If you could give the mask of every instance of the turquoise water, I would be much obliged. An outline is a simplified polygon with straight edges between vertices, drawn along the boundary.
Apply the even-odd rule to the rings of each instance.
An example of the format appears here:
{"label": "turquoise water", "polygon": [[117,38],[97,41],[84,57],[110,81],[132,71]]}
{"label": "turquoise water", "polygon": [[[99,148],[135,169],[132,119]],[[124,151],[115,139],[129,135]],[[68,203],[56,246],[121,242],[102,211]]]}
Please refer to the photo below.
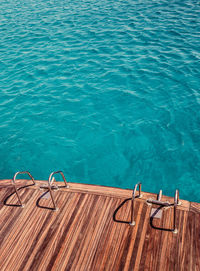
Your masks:
{"label": "turquoise water", "polygon": [[0,178],[11,178],[17,170],[29,170],[36,179],[47,179],[50,172],[62,169],[70,182],[83,182],[127,188],[132,188],[136,182],[142,181],[144,191],[157,192],[162,188],[164,194],[173,195],[175,188],[180,189],[180,197],[200,202],[200,70],[200,2],[193,0],[160,0],[156,1],[150,0],[100,0],[66,1],[28,0],[19,1],[9,0],[1,0],[0,7]]}

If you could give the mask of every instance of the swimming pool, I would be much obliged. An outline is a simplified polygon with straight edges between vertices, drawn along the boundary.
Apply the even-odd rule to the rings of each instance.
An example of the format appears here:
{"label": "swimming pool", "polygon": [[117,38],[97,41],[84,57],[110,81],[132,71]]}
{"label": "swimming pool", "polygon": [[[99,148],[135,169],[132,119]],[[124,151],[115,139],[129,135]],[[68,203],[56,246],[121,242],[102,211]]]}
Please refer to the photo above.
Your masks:
{"label": "swimming pool", "polygon": [[136,182],[142,181],[144,191],[157,192],[162,188],[164,194],[173,195],[176,188],[180,189],[180,197],[194,201],[200,201],[199,193],[200,189],[200,94],[199,90],[200,76],[200,51],[199,47],[200,19],[200,1],[133,0],[121,1],[117,0],[51,1],[25,0],[18,2],[11,0],[2,0],[0,6],[0,115],[0,178],[10,178],[18,170],[29,170],[36,179],[46,179],[51,171],[62,169],[69,181],[106,185],[132,189]]}

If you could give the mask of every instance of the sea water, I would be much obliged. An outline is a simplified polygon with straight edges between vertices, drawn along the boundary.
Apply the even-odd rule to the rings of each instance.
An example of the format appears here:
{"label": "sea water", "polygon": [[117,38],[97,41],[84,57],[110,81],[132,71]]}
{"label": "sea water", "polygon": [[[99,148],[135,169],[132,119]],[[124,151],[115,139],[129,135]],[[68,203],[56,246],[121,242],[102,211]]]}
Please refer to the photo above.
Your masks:
{"label": "sea water", "polygon": [[200,201],[200,50],[200,2],[196,0],[76,0],[72,1],[66,0],[0,0],[0,179],[11,178],[16,171],[29,170],[36,179],[47,179],[50,172],[62,169],[69,182],[80,182],[126,188],[133,188],[137,182],[142,181],[142,190],[156,193],[163,188],[163,193],[172,196],[175,189],[179,189],[181,198],[194,201]]}

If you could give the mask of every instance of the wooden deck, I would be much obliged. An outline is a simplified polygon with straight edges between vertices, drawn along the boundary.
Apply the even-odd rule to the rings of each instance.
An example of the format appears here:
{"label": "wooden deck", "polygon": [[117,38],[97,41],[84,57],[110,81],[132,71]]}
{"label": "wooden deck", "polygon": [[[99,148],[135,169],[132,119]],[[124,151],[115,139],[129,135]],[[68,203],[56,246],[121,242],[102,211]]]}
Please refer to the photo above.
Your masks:
{"label": "wooden deck", "polygon": [[[38,180],[36,186],[30,186],[20,189],[20,194],[24,204],[24,208],[17,206],[18,202],[10,180],[1,180],[0,185],[0,271],[25,270],[75,270],[79,271],[102,270],[142,270],[178,271],[183,270],[200,271],[200,204],[181,200],[182,204],[177,210],[177,221],[178,231],[177,235],[168,230],[172,228],[173,222],[173,208],[162,209],[162,219],[150,217],[152,206],[147,205],[146,198],[156,198],[155,194],[143,193],[142,199],[136,199],[135,209],[136,223],[134,227],[129,225],[130,217],[130,198],[133,191],[121,189],[70,183],[70,189],[64,188],[54,192],[55,197],[59,210],[54,212],[50,208],[52,204],[50,198],[41,197],[45,191],[39,188],[44,182]],[[18,183],[19,187],[30,184],[20,179]],[[163,196],[162,200],[174,201]]]}

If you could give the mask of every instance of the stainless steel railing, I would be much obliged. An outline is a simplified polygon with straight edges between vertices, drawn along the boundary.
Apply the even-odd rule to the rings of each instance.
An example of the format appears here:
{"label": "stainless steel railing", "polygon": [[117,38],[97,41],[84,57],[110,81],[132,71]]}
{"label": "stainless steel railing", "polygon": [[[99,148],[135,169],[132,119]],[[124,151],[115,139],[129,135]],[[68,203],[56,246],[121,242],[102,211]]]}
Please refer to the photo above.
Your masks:
{"label": "stainless steel railing", "polygon": [[19,195],[18,190],[20,189],[17,189],[16,184],[16,177],[20,174],[25,174],[29,175],[29,176],[33,182],[34,186],[35,185],[35,181],[33,177],[30,173],[31,172],[25,171],[21,172],[16,172],[12,180],[12,183],[15,189],[16,194],[18,198],[19,203],[20,201],[20,206],[23,207],[24,207],[22,203],[22,201]]}
{"label": "stainless steel railing", "polygon": [[[173,233],[177,233],[178,231],[176,223],[176,218],[177,206],[181,204],[180,200],[179,199],[179,190],[176,190],[175,193],[174,199],[174,203],[172,203],[165,201],[161,201],[162,195],[162,190],[160,190],[157,200],[155,199],[147,199],[147,203],[150,204],[154,204],[165,207],[174,207],[173,218],[173,227],[172,231]],[[129,223],[132,227],[133,226],[135,225],[134,216],[134,212],[135,198],[140,198],[142,197],[141,190],[141,183],[137,183],[134,188],[131,200],[131,222]],[[138,195],[136,195],[137,189],[139,186],[139,191]]]}
{"label": "stainless steel railing", "polygon": [[56,174],[60,174],[62,177],[64,181],[65,185],[61,187],[64,187],[69,188],[68,184],[67,183],[66,179],[62,171],[55,171],[57,172],[53,172],[49,175],[48,184],[48,188],[51,198],[51,199],[53,203],[53,210],[57,210],[56,204],[55,201],[53,194],[52,188],[55,188],[52,185],[54,181],[56,181],[54,177],[52,177]]}
{"label": "stainless steel railing", "polygon": [[134,208],[135,198],[137,197],[136,194],[137,188],[139,185],[139,191],[138,198],[141,198],[142,197],[141,190],[141,185],[142,185],[141,183],[137,183],[134,188],[131,201],[131,222],[129,223],[132,227],[133,226],[135,225],[134,216]]}
{"label": "stainless steel railing", "polygon": [[152,199],[148,199],[147,202],[147,203],[152,204],[154,204],[165,207],[174,207],[173,220],[173,227],[172,231],[173,233],[177,233],[178,231],[176,225],[176,216],[177,206],[181,204],[180,200],[179,199],[179,191],[177,190],[175,191],[174,202],[175,203],[172,203],[161,201],[162,194],[162,190],[160,190],[158,197],[158,199],[156,200]]}

